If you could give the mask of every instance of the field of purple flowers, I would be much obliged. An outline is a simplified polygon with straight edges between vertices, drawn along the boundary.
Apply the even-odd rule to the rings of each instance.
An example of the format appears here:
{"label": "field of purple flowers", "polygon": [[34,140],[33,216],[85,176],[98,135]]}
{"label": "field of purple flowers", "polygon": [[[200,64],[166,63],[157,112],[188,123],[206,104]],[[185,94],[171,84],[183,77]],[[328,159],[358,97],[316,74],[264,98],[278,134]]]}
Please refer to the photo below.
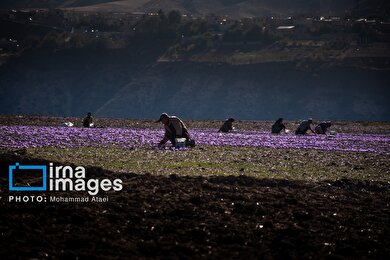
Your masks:
{"label": "field of purple flowers", "polygon": [[[133,148],[145,146],[156,147],[163,134],[163,130],[151,128],[95,128],[59,127],[29,126],[0,126],[0,132],[1,148],[55,147],[61,148],[72,147],[101,147],[118,146],[124,148]],[[390,155],[390,135],[370,134],[337,134],[333,136],[321,135],[313,135],[297,136],[291,133],[278,135],[273,135],[268,132],[251,130],[242,130],[227,134],[223,133],[217,133],[215,129],[191,129],[192,138],[195,139],[198,145],[259,147],[304,149],[333,150],[344,151],[377,153],[386,155]]]}

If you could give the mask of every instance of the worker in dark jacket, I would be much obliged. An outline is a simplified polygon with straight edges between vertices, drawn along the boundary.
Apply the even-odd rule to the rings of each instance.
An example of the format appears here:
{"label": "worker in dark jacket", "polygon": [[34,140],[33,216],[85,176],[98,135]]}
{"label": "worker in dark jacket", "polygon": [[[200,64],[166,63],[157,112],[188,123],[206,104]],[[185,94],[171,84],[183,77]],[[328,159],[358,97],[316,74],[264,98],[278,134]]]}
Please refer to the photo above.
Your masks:
{"label": "worker in dark jacket", "polygon": [[318,134],[326,134],[327,130],[331,127],[331,122],[322,122],[316,126],[315,129],[315,133]]}
{"label": "worker in dark jacket", "polygon": [[233,123],[236,120],[233,118],[229,118],[229,120],[228,118],[220,128],[218,132],[222,132],[227,133],[232,130],[234,130]]}
{"label": "worker in dark jacket", "polygon": [[283,129],[285,132],[286,128],[285,125],[283,123],[283,118],[279,118],[272,126],[271,131],[271,133],[276,134],[280,134],[280,133]]}
{"label": "worker in dark jacket", "polygon": [[312,133],[316,133],[312,130],[311,125],[313,121],[310,117],[309,119],[304,121],[300,124],[295,132],[296,135],[302,135],[306,134],[306,133],[309,129]]}
{"label": "worker in dark jacket", "polygon": [[183,122],[182,121],[182,120],[175,116],[169,116],[169,115],[165,113],[164,112],[156,122],[160,122],[164,125],[165,131],[164,138],[160,141],[159,146],[163,145],[168,141],[172,142],[172,146],[176,146],[176,138],[185,138],[186,140],[186,146],[194,147],[195,145],[195,141],[191,139],[190,138],[187,128]]}
{"label": "worker in dark jacket", "polygon": [[88,112],[86,117],[83,120],[83,127],[90,128],[88,127],[93,127],[95,126],[93,120],[93,118],[91,112]]}

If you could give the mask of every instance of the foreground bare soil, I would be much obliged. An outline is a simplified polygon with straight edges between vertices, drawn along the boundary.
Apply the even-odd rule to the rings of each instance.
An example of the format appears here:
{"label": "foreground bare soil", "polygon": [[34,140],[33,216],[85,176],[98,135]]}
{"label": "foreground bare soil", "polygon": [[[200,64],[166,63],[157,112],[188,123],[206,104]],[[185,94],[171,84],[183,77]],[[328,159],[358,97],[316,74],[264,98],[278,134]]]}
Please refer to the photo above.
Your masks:
{"label": "foreground bare soil", "polygon": [[[48,163],[47,161],[13,153],[2,153],[0,159],[1,182],[0,239],[0,258],[103,258],[107,259],[137,257],[197,258],[297,258],[301,259],[314,258],[388,259],[390,255],[390,184],[386,182],[344,179],[316,182],[258,179],[243,176],[209,177],[181,177],[177,175],[160,176],[147,174],[117,173],[95,167],[87,168],[88,177],[111,178],[121,178],[124,182],[124,191],[104,193],[109,199],[108,203],[32,203],[20,204],[7,202],[7,166],[18,161],[22,164],[35,163]],[[66,196],[70,194],[44,193],[44,195]],[[72,193],[72,196],[84,196],[85,194]]]}

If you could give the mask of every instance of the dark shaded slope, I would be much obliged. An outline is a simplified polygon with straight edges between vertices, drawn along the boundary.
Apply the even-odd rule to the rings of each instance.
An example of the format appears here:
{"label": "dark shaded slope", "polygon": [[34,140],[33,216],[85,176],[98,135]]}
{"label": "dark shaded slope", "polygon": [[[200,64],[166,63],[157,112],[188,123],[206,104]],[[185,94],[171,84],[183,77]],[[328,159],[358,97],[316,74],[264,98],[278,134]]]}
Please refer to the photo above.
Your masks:
{"label": "dark shaded slope", "polygon": [[332,65],[321,63],[310,63],[307,68],[297,67],[295,63],[271,63],[236,66],[232,65],[182,62],[177,63],[162,63],[145,73],[115,95],[115,101],[101,107],[99,111],[102,115],[126,116],[135,117],[139,116],[153,118],[162,111],[178,114],[188,118],[206,119],[221,118],[232,116],[242,119],[271,120],[281,116],[292,119],[300,119],[310,117],[332,119],[376,120],[390,120],[390,109],[386,99],[390,94],[388,87],[389,77],[387,71],[378,71],[356,68],[343,65]]}
{"label": "dark shaded slope", "polygon": [[0,68],[0,91],[1,113],[30,113],[60,115],[78,115],[83,114],[87,111],[94,111],[104,104],[114,94],[136,76],[153,64],[166,47],[162,40],[157,43],[147,43],[139,44],[135,42],[126,49],[102,49],[98,48],[61,50],[53,52],[49,51],[33,51],[25,54],[20,58],[13,59],[7,65]]}
{"label": "dark shaded slope", "polygon": [[[122,178],[124,185],[123,191],[100,194],[109,196],[109,203],[7,203],[7,197],[12,193],[5,192],[7,179],[3,174],[0,179],[2,193],[0,217],[0,256],[4,258],[14,257],[19,258],[129,258],[134,257],[205,258],[329,258],[388,259],[390,255],[389,246],[389,184],[378,182],[366,182],[344,179],[333,182],[319,182],[315,183],[294,181],[263,179],[259,180],[244,176],[236,177],[192,177],[139,175],[132,173],[116,173],[93,167],[86,168],[88,178]],[[0,171],[5,173],[9,164],[49,163],[43,160],[2,153],[0,157]],[[44,196],[85,196],[81,192],[45,192]],[[26,195],[22,192],[11,195]]]}
{"label": "dark shaded slope", "polygon": [[350,66],[346,63],[339,64],[316,62],[307,63],[306,66],[298,66],[293,62],[282,62],[245,65],[237,65],[183,62],[154,63],[164,49],[163,44],[151,44],[140,49],[108,50],[102,52],[98,50],[63,51],[51,54],[35,52],[14,61],[0,70],[0,113],[9,114],[41,114],[71,116],[81,116],[87,111],[95,112],[98,116],[144,118],[154,118],[163,111],[180,115],[189,119],[222,119],[228,116],[234,116],[241,119],[272,120],[281,116],[290,119],[300,119],[310,117],[329,119],[354,120],[390,120],[390,110],[388,102],[390,77],[386,70],[375,70]]}

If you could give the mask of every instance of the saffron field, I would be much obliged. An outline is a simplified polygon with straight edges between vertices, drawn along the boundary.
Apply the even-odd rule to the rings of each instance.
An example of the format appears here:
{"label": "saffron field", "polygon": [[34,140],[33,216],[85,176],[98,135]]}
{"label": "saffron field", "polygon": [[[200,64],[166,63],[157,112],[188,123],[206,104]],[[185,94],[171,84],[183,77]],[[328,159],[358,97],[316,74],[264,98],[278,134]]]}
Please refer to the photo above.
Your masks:
{"label": "saffron field", "polygon": [[[74,147],[102,147],[117,146],[125,148],[135,148],[145,146],[155,147],[164,134],[163,130],[158,129],[122,128],[87,128],[65,127],[20,126],[0,126],[0,132],[1,148],[55,147],[59,148]],[[287,134],[274,135],[263,131],[245,130],[235,131],[231,133],[219,133],[214,129],[191,129],[191,137],[197,141],[197,145],[226,146],[262,147],[279,148],[333,150],[339,151],[368,152],[390,155],[390,135],[370,134],[338,134],[334,136],[320,135],[313,135],[298,136],[291,133]]]}

